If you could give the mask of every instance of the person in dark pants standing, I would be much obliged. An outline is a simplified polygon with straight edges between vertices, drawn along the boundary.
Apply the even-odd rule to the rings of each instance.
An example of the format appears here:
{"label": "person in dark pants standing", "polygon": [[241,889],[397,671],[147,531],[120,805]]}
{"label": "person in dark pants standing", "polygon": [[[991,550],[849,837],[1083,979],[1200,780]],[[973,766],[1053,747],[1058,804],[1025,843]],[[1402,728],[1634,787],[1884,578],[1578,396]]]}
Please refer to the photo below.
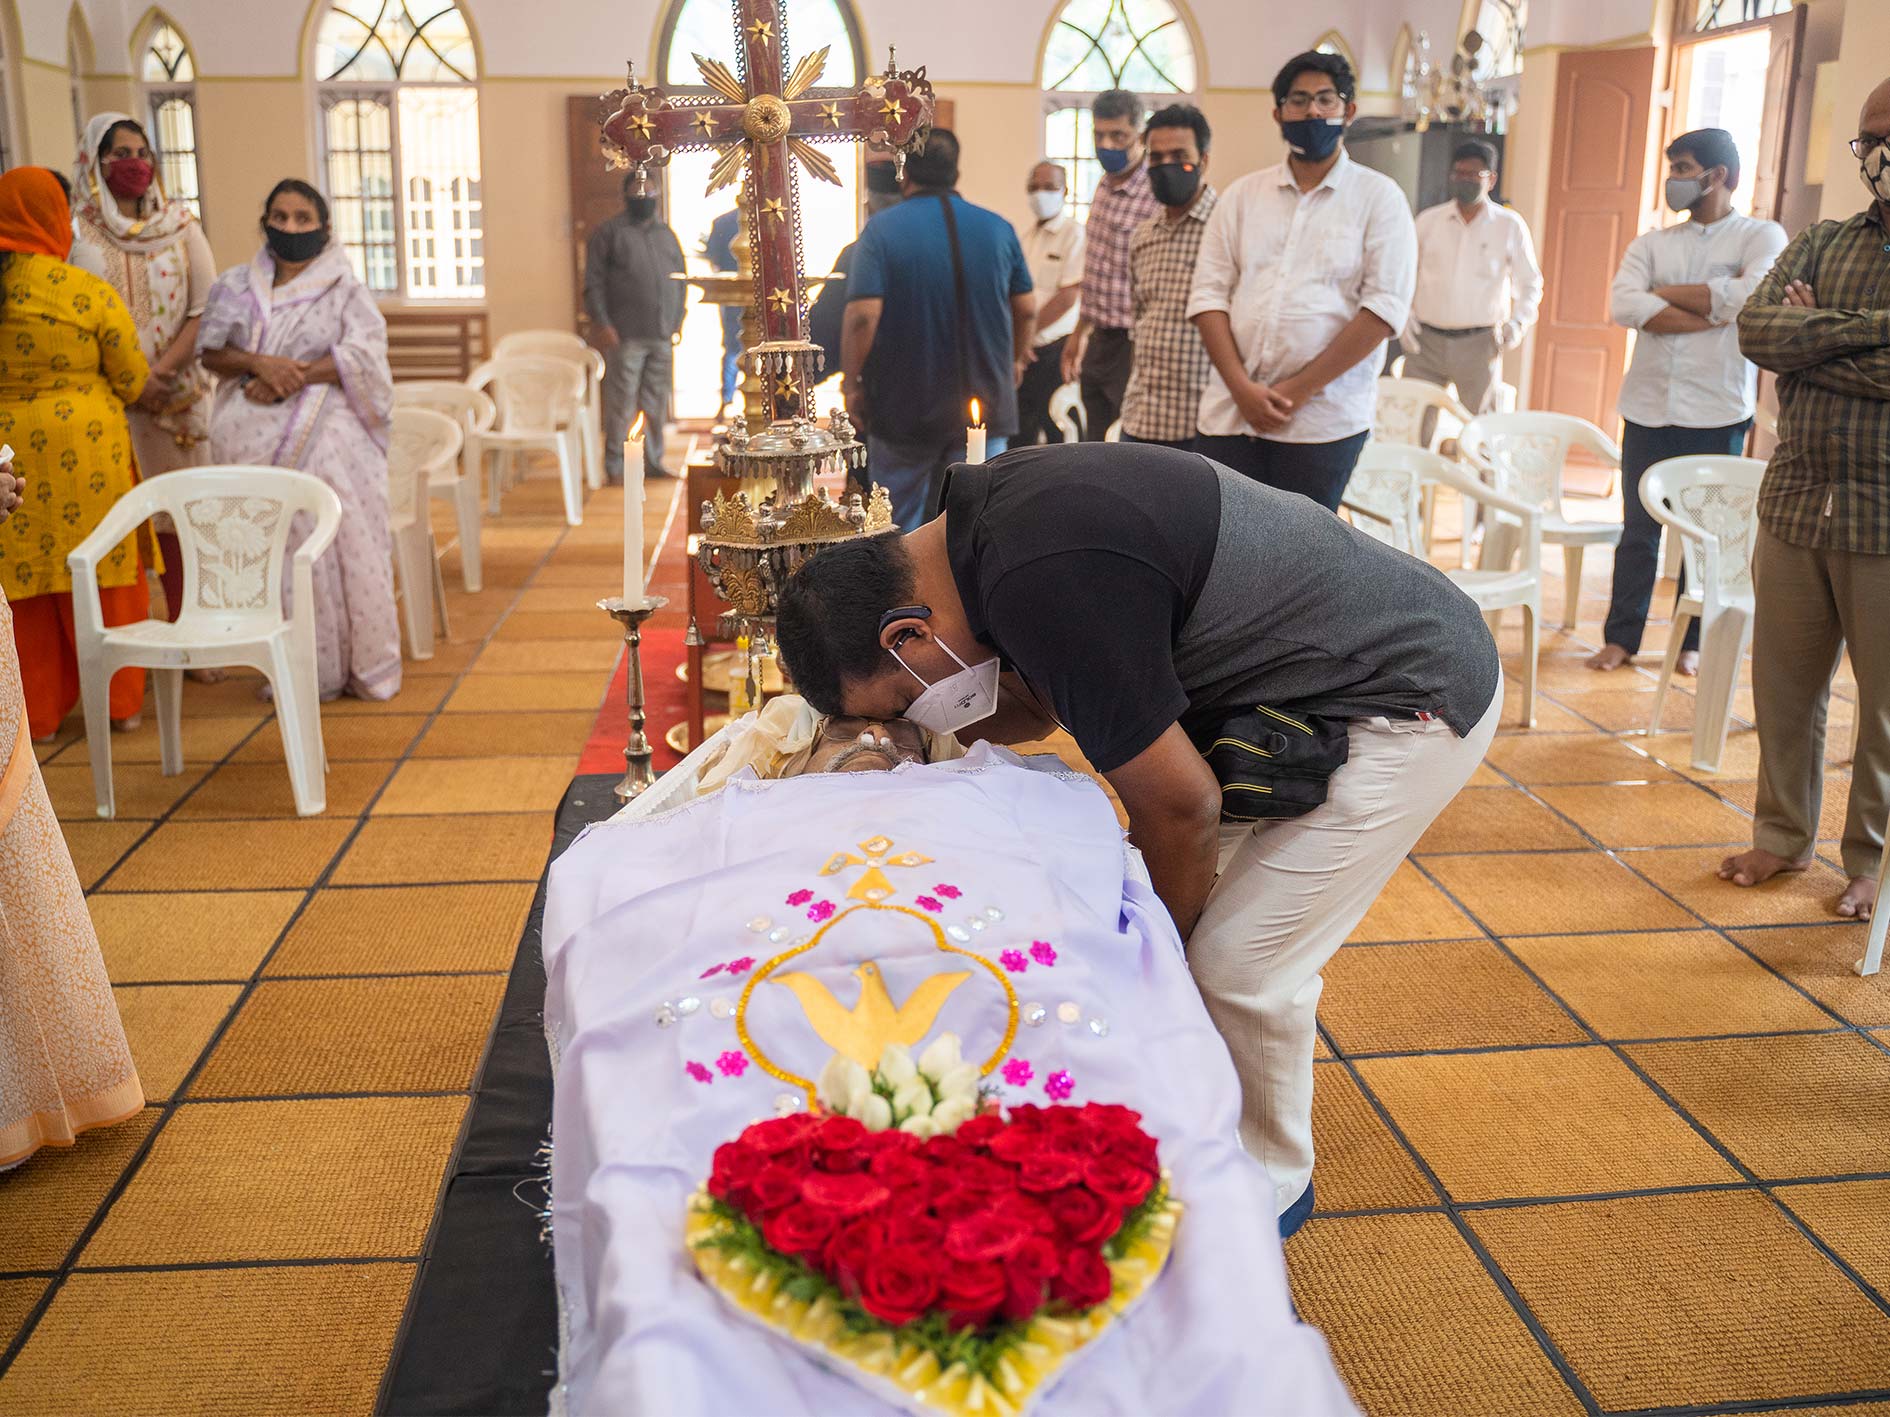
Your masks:
{"label": "person in dark pants standing", "polygon": [[625,211],[599,226],[587,243],[584,294],[586,310],[607,362],[602,411],[606,478],[613,483],[623,482],[623,444],[635,412],[644,414],[646,473],[668,477],[662,462],[664,424],[667,418],[673,371],[673,344],[683,322],[686,293],[682,282],[671,277],[685,270],[683,251],[675,233],[657,218],[657,196],[636,194],[636,179],[633,173],[624,180]]}
{"label": "person in dark pants standing", "polygon": [[1063,441],[1064,432],[1050,417],[1049,403],[1063,381],[1061,358],[1078,320],[1084,256],[1084,229],[1066,209],[1067,175],[1063,165],[1043,159],[1033,166],[1027,179],[1027,197],[1035,222],[1022,236],[1022,244],[1038,301],[1032,361],[1018,389],[1019,429],[1015,445]]}
{"label": "person in dark pants standing", "polygon": [[[1781,226],[1734,212],[1731,198],[1740,176],[1740,158],[1730,133],[1716,128],[1681,134],[1668,148],[1667,205],[1689,219],[1641,235],[1629,246],[1612,286],[1612,319],[1638,332],[1632,362],[1621,386],[1617,405],[1624,421],[1622,452],[1624,532],[1614,560],[1612,595],[1602,649],[1585,661],[1592,670],[1611,671],[1628,663],[1639,651],[1658,570],[1661,525],[1646,511],[1638,492],[1645,470],[1661,460],[1688,455],[1739,455],[1744,448],[1756,401],[1757,368],[1741,354],[1736,319],[1787,243]],[[1698,670],[1699,622],[1690,623],[1675,670],[1689,676]]]}
{"label": "person in dark pants standing", "polygon": [[1196,450],[1263,483],[1307,496],[1335,511],[1373,423],[1384,342],[1407,324],[1415,284],[1417,239],[1407,198],[1391,178],[1354,163],[1343,150],[1343,133],[1356,112],[1354,76],[1341,56],[1309,51],[1289,60],[1274,80],[1275,116],[1290,152],[1286,161],[1230,183],[1206,226],[1188,308],[1215,367],[1201,400]]}
{"label": "person in dark pants standing", "polygon": [[1137,94],[1115,88],[1099,94],[1092,104],[1093,141],[1097,160],[1105,173],[1093,194],[1085,228],[1085,248],[1079,319],[1065,346],[1061,363],[1064,382],[1079,380],[1083,405],[1085,441],[1101,441],[1118,416],[1131,372],[1132,350],[1129,329],[1133,314],[1129,270],[1131,237],[1137,228],[1160,209],[1148,179],[1141,128],[1145,110]]}
{"label": "person in dark pants standing", "polygon": [[[721,411],[725,411],[732,400],[739,382],[739,363],[741,352],[741,328],[744,305],[725,304],[720,306],[723,348],[720,396]],[[739,213],[732,209],[714,220],[702,246],[703,252],[716,272],[735,272],[740,268],[733,247],[740,225]]]}

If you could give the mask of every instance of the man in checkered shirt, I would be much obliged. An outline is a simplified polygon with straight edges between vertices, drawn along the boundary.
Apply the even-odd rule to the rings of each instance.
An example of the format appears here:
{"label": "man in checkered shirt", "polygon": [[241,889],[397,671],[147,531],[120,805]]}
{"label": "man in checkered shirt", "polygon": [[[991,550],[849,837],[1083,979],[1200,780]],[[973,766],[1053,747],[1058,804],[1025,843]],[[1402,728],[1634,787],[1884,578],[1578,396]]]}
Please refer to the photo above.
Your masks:
{"label": "man in checkered shirt", "polygon": [[1133,364],[1121,414],[1123,442],[1158,443],[1184,450],[1192,448],[1201,393],[1213,366],[1201,338],[1186,313],[1203,232],[1217,199],[1214,188],[1203,180],[1211,131],[1203,113],[1192,105],[1172,104],[1150,118],[1145,136],[1150,185],[1162,209],[1135,230],[1130,247]]}

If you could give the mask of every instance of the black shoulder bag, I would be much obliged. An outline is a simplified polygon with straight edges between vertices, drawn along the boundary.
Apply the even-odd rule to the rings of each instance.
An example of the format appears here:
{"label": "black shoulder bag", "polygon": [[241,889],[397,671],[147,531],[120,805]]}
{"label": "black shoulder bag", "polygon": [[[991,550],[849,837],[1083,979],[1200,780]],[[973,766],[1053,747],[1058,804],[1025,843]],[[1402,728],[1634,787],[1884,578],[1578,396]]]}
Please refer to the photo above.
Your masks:
{"label": "black shoulder bag", "polygon": [[1262,705],[1223,721],[1202,751],[1221,788],[1223,822],[1244,822],[1297,817],[1326,802],[1330,776],[1349,759],[1348,722],[1320,716],[1293,717]]}

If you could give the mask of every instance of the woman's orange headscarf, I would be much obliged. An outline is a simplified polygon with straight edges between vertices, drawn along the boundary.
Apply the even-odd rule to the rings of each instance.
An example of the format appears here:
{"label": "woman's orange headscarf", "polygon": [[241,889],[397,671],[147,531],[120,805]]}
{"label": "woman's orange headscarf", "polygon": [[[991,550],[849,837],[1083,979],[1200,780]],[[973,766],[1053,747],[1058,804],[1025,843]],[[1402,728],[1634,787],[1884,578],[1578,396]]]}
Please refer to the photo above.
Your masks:
{"label": "woman's orange headscarf", "polygon": [[50,170],[40,167],[22,166],[0,174],[0,251],[45,254],[64,261],[69,255],[73,239],[69,203],[62,186]]}

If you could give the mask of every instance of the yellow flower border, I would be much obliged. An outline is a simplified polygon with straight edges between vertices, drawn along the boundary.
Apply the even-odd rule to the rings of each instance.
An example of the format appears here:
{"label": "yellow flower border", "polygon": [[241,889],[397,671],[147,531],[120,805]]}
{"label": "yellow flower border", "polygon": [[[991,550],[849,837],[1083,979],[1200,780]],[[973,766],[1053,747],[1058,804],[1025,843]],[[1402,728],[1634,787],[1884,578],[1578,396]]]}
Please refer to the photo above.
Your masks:
{"label": "yellow flower border", "polygon": [[1182,1206],[1170,1193],[1127,1254],[1108,1262],[1113,1281],[1110,1298],[1084,1315],[1073,1317],[1038,1316],[1030,1322],[1016,1349],[1000,1361],[992,1381],[960,1364],[942,1370],[935,1354],[890,1332],[848,1333],[840,1314],[824,1295],[811,1301],[782,1294],[779,1273],[754,1268],[745,1257],[703,1243],[725,1232],[728,1224],[715,1214],[706,1189],[697,1189],[689,1200],[683,1236],[699,1273],[728,1303],[795,1343],[854,1370],[870,1389],[889,1386],[941,1417],[1016,1417],[1058,1374],[1064,1364],[1139,1300],[1161,1273],[1171,1253]]}

